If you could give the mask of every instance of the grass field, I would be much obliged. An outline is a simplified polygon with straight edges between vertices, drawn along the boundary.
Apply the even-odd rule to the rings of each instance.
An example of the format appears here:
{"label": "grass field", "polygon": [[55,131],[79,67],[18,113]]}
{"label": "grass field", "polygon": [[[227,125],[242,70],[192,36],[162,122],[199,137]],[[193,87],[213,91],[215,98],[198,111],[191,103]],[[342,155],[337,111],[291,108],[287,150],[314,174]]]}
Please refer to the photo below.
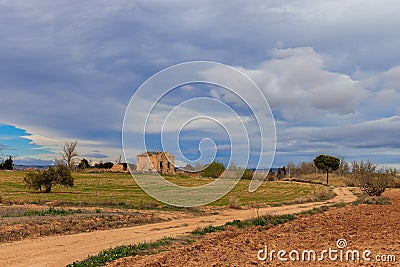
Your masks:
{"label": "grass field", "polygon": [[[6,203],[44,203],[51,202],[58,204],[105,206],[126,206],[138,208],[149,208],[164,205],[147,195],[135,182],[130,174],[120,173],[72,173],[75,179],[74,186],[69,188],[61,186],[54,186],[51,193],[45,193],[29,191],[22,181],[27,172],[11,171],[0,171],[0,194],[1,202]],[[315,200],[315,195],[327,195],[330,188],[319,185],[276,181],[263,183],[258,190],[252,193],[248,192],[249,180],[241,180],[231,192],[217,201],[209,204],[213,206],[226,206],[235,205],[239,206],[257,204],[278,204],[295,202],[300,200],[305,201],[311,199]],[[213,179],[172,176],[166,178],[173,183],[185,186],[196,186],[210,183]]]}

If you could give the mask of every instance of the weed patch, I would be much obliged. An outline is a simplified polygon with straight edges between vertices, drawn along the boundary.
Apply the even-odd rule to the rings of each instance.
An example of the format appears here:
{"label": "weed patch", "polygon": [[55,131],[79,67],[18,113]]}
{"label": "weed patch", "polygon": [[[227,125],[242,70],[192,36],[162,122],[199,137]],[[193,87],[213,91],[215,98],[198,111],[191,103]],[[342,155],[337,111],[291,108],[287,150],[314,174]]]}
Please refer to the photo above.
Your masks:
{"label": "weed patch", "polygon": [[199,228],[192,232],[193,235],[206,235],[204,234],[220,231],[224,231],[227,226],[231,226],[239,228],[245,228],[255,226],[273,226],[287,222],[295,219],[297,216],[289,214],[285,215],[273,216],[269,215],[261,216],[257,218],[251,220],[247,220],[243,221],[237,220],[232,221],[220,226],[207,226],[203,228]]}
{"label": "weed patch", "polygon": [[102,266],[117,259],[126,257],[130,256],[134,256],[144,254],[153,254],[159,252],[164,247],[172,243],[174,239],[169,237],[167,237],[157,241],[149,243],[142,243],[135,245],[119,246],[102,251],[96,255],[90,256],[84,260],[67,265],[67,267],[85,267],[89,266],[93,267],[98,266]]}

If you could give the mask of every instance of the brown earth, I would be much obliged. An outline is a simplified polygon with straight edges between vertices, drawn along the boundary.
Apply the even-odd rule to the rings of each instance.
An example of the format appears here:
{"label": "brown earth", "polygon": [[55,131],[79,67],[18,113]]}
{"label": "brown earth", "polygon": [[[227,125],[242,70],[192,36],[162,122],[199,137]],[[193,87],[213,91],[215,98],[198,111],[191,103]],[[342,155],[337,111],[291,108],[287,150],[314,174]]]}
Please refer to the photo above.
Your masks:
{"label": "brown earth", "polygon": [[[134,226],[134,225],[147,224],[161,221],[166,219],[162,219],[154,212],[146,212],[110,211],[94,212],[79,209],[79,213],[67,215],[55,215],[50,216],[46,215],[37,215],[29,216],[23,215],[23,212],[43,211],[48,210],[40,207],[33,207],[27,208],[25,204],[24,206],[20,206],[0,207],[0,213],[6,214],[0,217],[0,242],[8,242],[30,238],[35,238],[43,236],[48,236],[60,234],[73,234],[77,233],[111,229]],[[13,212],[18,214],[11,216]],[[67,212],[72,210],[70,208]]]}
{"label": "brown earth", "polygon": [[133,244],[145,241],[149,242],[154,241],[166,236],[180,236],[188,233],[199,227],[204,227],[210,225],[221,225],[233,220],[242,220],[251,218],[268,213],[272,215],[279,214],[288,214],[301,212],[325,205],[342,202],[351,202],[355,200],[355,196],[346,188],[335,188],[336,197],[327,201],[292,205],[277,207],[255,208],[251,209],[239,210],[226,209],[218,211],[218,214],[192,217],[175,218],[168,221],[125,228],[66,235],[51,236],[0,244],[0,266],[61,266],[78,260],[82,260],[89,255],[95,254],[102,250],[119,245]]}
{"label": "brown earth", "polygon": [[[163,252],[156,255],[130,257],[117,260],[107,266],[266,266],[396,266],[400,266],[400,190],[395,189],[385,193],[386,196],[391,198],[392,204],[388,205],[370,205],[364,204],[356,206],[350,205],[340,208],[330,209],[326,212],[309,216],[303,216],[293,221],[269,229],[257,227],[246,229],[231,228],[227,231],[209,234],[205,237],[191,245]],[[343,252],[343,261],[335,260],[330,260],[326,254],[323,261],[301,261],[303,250],[316,250],[317,258],[321,256],[321,251],[330,248]],[[268,255],[266,261],[261,261],[256,257],[259,250],[265,249],[266,245],[269,253],[273,250],[285,250],[287,254],[282,258],[288,258],[288,262],[279,261],[275,252],[273,259]],[[345,254],[349,250],[358,250],[360,254],[360,261],[354,261],[350,255],[347,261]],[[396,262],[388,263],[378,262],[375,257],[379,256],[381,260],[388,255],[395,255]],[[293,261],[289,259],[288,254],[292,249],[300,252],[299,261]],[[370,261],[362,260],[362,254],[366,249],[371,250]],[[338,239],[343,239],[347,241],[347,246],[339,250],[337,244]],[[296,253],[291,255],[295,259]],[[305,259],[309,258],[306,253]],[[264,256],[262,251],[260,256]],[[333,259],[336,254],[332,254]]]}

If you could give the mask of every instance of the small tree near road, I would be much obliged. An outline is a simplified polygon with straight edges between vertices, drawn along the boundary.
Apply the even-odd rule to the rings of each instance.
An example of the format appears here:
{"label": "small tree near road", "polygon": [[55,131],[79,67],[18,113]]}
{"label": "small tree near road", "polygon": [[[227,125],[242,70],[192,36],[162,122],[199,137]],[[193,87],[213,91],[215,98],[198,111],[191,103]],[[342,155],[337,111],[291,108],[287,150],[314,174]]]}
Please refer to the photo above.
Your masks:
{"label": "small tree near road", "polygon": [[374,196],[378,196],[379,197],[388,187],[392,186],[394,182],[394,178],[391,176],[387,174],[379,172],[375,172],[373,173],[367,173],[361,178],[360,185],[360,189],[367,194],[372,197]]}
{"label": "small tree near road", "polygon": [[326,172],[326,183],[328,186],[328,179],[329,171],[336,170],[339,168],[340,163],[340,159],[333,156],[327,155],[318,155],[313,161],[315,165],[317,168]]}
{"label": "small tree near road", "polygon": [[55,167],[50,167],[46,170],[42,170],[30,172],[24,177],[24,181],[30,190],[31,189],[38,190],[42,191],[42,186],[46,190],[43,192],[47,193],[51,192],[52,186],[57,185],[62,185],[72,187],[74,183],[74,179],[71,175],[71,170],[66,166],[61,164]]}
{"label": "small tree near road", "polygon": [[61,156],[63,160],[71,170],[75,163],[75,157],[77,157],[79,155],[76,150],[77,148],[78,141],[74,141],[70,142],[66,142],[61,153]]}
{"label": "small tree near road", "polygon": [[352,174],[354,180],[358,183],[361,190],[371,197],[378,197],[389,187],[393,186],[395,182],[395,176],[396,174],[389,169],[384,169],[378,170],[376,165],[368,161],[366,162],[361,161],[360,163],[356,162],[352,163],[353,167]]}

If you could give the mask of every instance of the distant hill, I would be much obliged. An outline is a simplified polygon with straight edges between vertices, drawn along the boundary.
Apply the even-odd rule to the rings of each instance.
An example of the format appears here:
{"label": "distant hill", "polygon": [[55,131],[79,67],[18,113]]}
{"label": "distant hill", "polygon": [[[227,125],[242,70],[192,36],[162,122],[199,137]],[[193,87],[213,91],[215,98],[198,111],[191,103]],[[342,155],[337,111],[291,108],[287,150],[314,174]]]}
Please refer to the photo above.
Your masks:
{"label": "distant hill", "polygon": [[52,165],[49,165],[45,166],[39,165],[14,165],[14,170],[26,170],[27,168],[31,168],[37,170],[43,169],[47,169],[47,168]]}

